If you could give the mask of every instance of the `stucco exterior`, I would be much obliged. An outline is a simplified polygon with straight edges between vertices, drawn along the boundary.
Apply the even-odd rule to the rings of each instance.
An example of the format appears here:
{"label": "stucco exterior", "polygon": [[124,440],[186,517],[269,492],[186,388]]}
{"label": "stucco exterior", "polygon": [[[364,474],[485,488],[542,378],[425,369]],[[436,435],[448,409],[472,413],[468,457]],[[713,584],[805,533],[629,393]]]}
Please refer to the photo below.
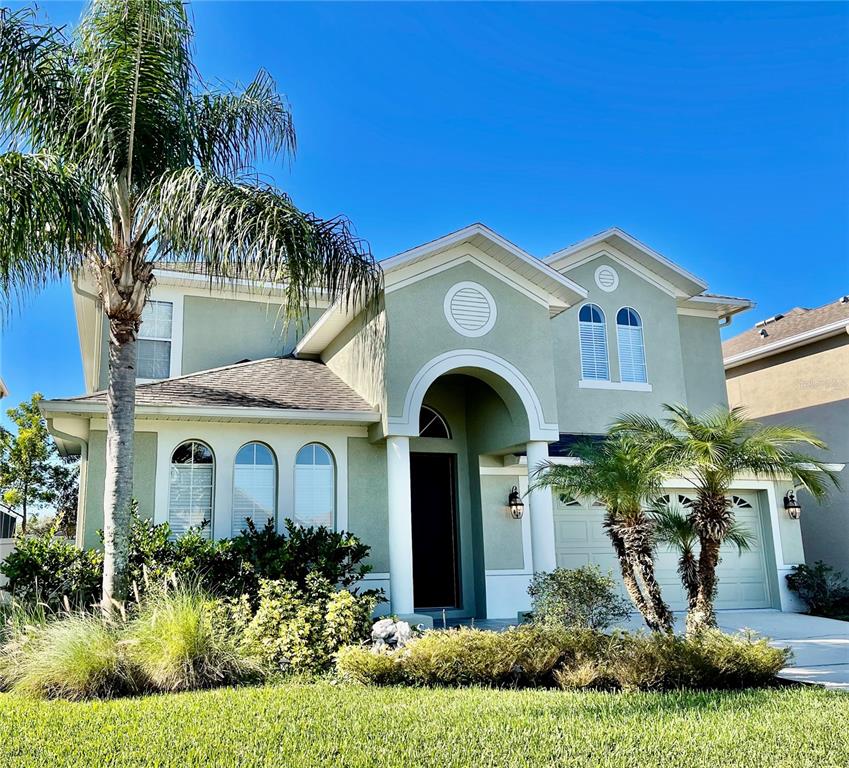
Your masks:
{"label": "stucco exterior", "polygon": [[[527,587],[533,573],[580,555],[580,543],[557,520],[562,510],[550,492],[529,485],[529,473],[549,457],[549,445],[565,435],[601,434],[619,413],[629,411],[660,415],[662,403],[687,403],[696,411],[726,402],[719,344],[719,323],[750,305],[745,300],[701,295],[703,283],[617,230],[540,261],[481,225],[475,225],[387,260],[384,293],[377,307],[318,306],[301,329],[284,332],[279,313],[280,294],[271,287],[264,296],[205,288],[183,276],[165,275],[151,299],[173,303],[171,378],[258,357],[286,355],[336,375],[363,406],[357,413],[312,407],[310,411],[229,405],[220,386],[207,407],[151,402],[137,408],[136,489],[141,513],[168,521],[173,450],[186,440],[203,441],[215,455],[211,535],[221,539],[234,535],[233,493],[236,454],[247,442],[260,442],[273,452],[276,469],[274,488],[277,526],[297,512],[295,457],[302,446],[315,441],[330,451],[333,461],[333,526],[356,533],[371,547],[369,584],[387,591],[386,611],[417,614],[413,569],[411,467],[419,455],[450,455],[458,597],[445,607],[446,616],[508,618],[529,607]],[[105,424],[102,403],[50,401],[44,408],[61,428],[65,448],[85,455],[80,545],[96,545],[95,530],[102,526]],[[798,526],[779,518],[776,489],[754,478],[740,482],[740,492],[757,501],[764,545],[762,582],[755,584],[776,606],[790,607],[780,576],[803,556]],[[609,376],[606,380],[582,380],[578,315],[585,302],[597,304],[605,313]],[[645,381],[621,381],[616,314],[623,307],[632,307],[640,316],[647,375]],[[102,319],[84,297],[76,296],[83,353],[89,392],[102,383]],[[433,409],[444,420],[449,435],[419,436],[421,407]],[[516,520],[506,502],[514,485],[525,501],[525,515]],[[599,266],[615,270],[615,284],[598,282]],[[590,538],[602,535],[588,516],[585,531]],[[191,389],[191,375],[180,386]]]}

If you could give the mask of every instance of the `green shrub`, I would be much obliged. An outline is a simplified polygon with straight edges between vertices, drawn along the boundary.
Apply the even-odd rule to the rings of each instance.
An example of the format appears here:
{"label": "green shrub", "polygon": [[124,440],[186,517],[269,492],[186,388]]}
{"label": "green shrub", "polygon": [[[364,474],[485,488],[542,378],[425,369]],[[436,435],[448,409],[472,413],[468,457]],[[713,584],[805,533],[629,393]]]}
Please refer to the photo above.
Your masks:
{"label": "green shrub", "polygon": [[585,566],[575,569],[556,568],[553,572],[539,572],[534,575],[528,590],[532,600],[532,622],[543,625],[570,628],[583,628],[595,630],[603,630],[629,616],[631,611],[630,604],[616,593],[616,581],[609,575],[604,575],[597,566]]}
{"label": "green shrub", "polygon": [[244,649],[266,668],[290,672],[318,672],[330,667],[336,652],[344,645],[361,641],[368,637],[371,623],[370,618],[376,602],[374,595],[356,595],[346,590],[338,590],[325,578],[318,574],[306,576],[304,588],[294,581],[278,580],[264,580],[260,582],[258,609],[244,630]]}
{"label": "green shrub", "polygon": [[257,676],[258,668],[246,658],[239,646],[238,636],[222,630],[215,601],[197,589],[179,587],[151,593],[143,602],[136,617],[130,623],[126,636],[127,657],[147,687],[162,691],[188,690],[238,682]]}
{"label": "green shrub", "polygon": [[16,600],[32,605],[42,601],[52,609],[59,609],[67,599],[74,607],[86,607],[99,600],[102,578],[102,554],[95,550],[80,550],[73,543],[54,536],[55,528],[34,536],[18,537],[15,548],[0,565],[0,571],[8,580],[2,589],[12,594]]}
{"label": "green shrub", "polygon": [[380,685],[390,685],[399,684],[405,681],[400,654],[393,651],[376,651],[360,646],[348,646],[340,649],[336,655],[336,671],[343,680],[365,684]]}
{"label": "green shrub", "polygon": [[788,588],[799,595],[800,599],[806,604],[809,613],[822,616],[845,616],[849,614],[849,583],[843,573],[826,564],[822,561],[818,561],[812,566],[803,564],[795,566],[786,577]]}
{"label": "green shrub", "polygon": [[38,697],[77,700],[92,698],[108,698],[134,689],[135,685],[132,675],[123,658],[116,628],[99,617],[86,614],[75,614],[41,623],[22,625],[7,640],[0,655],[1,675],[6,688]]}

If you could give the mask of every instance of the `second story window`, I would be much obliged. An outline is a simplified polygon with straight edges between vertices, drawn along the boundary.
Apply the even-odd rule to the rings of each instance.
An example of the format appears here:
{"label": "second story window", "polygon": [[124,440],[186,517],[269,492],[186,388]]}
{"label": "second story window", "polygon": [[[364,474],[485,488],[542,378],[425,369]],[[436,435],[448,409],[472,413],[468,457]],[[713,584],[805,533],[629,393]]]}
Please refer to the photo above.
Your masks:
{"label": "second story window", "polygon": [[581,307],[579,315],[579,327],[581,366],[581,377],[585,380],[609,380],[609,371],[605,316],[600,307],[594,304],[587,304]]}
{"label": "second story window", "polygon": [[617,314],[617,341],[621,382],[647,383],[647,377],[642,323],[639,315],[632,307],[622,307]]}
{"label": "second story window", "polygon": [[170,376],[173,303],[161,301],[147,301],[142,314],[142,323],[139,331],[137,345],[137,378],[148,379],[164,379]]}

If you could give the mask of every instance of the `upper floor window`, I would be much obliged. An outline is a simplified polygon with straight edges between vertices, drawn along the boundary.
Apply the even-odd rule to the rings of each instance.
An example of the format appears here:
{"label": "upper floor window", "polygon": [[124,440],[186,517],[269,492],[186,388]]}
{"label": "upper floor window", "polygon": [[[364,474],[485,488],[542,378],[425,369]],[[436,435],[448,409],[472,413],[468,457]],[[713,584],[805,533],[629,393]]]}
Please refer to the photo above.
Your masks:
{"label": "upper floor window", "polygon": [[170,467],[168,520],[173,536],[177,537],[185,533],[191,528],[198,528],[204,537],[211,538],[214,479],[214,457],[211,449],[205,444],[199,441],[188,441],[179,445],[172,454]]}
{"label": "upper floor window", "polygon": [[579,315],[579,327],[581,366],[581,378],[587,380],[609,380],[609,371],[605,316],[600,307],[594,304],[587,304],[581,307]]}
{"label": "upper floor window", "polygon": [[335,521],[335,466],[332,453],[323,445],[316,443],[311,443],[302,447],[296,455],[295,478],[295,507],[294,522],[304,526],[325,526],[333,529]]}
{"label": "upper floor window", "polygon": [[636,382],[645,383],[647,379],[642,323],[639,314],[631,307],[622,307],[617,314],[617,339],[620,373],[620,381],[625,382]]}
{"label": "upper floor window", "polygon": [[443,417],[435,410],[427,406],[423,405],[420,410],[419,425],[419,436],[424,437],[441,438],[450,439],[450,432],[447,424]]}
{"label": "upper floor window", "polygon": [[141,325],[139,331],[137,345],[137,378],[150,379],[162,379],[170,377],[173,302],[155,301],[148,301],[143,309]]}
{"label": "upper floor window", "polygon": [[245,445],[238,451],[235,460],[233,484],[232,519],[232,533],[234,537],[247,528],[248,517],[260,530],[269,520],[274,521],[276,517],[276,463],[274,455],[270,448],[263,443],[253,442]]}

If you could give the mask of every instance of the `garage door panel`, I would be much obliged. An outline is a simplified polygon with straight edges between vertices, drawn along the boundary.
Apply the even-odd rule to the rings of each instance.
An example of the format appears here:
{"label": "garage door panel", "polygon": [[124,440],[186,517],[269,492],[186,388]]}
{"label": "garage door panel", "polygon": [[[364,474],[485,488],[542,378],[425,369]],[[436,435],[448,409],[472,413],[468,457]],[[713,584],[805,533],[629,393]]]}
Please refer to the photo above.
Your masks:
{"label": "garage door panel", "polygon": [[[717,570],[719,588],[716,603],[717,608],[761,608],[771,606],[766,574],[766,565],[763,538],[755,494],[739,494],[734,499],[735,517],[753,536],[752,548],[740,554],[733,544],[725,544],[721,550],[721,560]],[[555,542],[558,566],[572,568],[595,564],[604,572],[610,571],[619,584],[621,593],[625,594],[621,581],[618,562],[602,526],[604,512],[603,508],[557,504],[555,511]],[[678,553],[662,546],[656,554],[655,571],[665,599],[675,611],[686,609],[686,599],[677,571]]]}

